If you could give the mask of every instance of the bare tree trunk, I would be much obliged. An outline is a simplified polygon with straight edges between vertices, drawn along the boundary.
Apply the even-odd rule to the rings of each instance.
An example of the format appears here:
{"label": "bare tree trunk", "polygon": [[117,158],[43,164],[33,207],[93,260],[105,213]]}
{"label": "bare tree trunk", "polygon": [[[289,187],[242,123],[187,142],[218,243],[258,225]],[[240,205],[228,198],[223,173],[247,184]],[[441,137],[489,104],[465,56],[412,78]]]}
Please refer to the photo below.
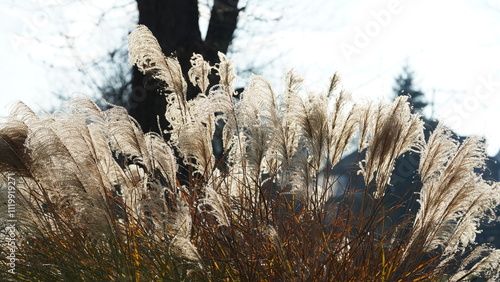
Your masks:
{"label": "bare tree trunk", "polygon": [[[210,20],[205,42],[202,39],[199,24],[198,0],[137,0],[139,15],[139,23],[147,26],[156,37],[163,51],[167,55],[174,54],[179,60],[186,79],[190,64],[190,59],[193,53],[200,53],[207,60],[213,64],[218,62],[217,51],[226,53],[231,42],[237,25],[239,10],[237,6],[239,0],[215,0],[212,8]],[[163,117],[166,105],[165,99],[158,91],[158,82],[151,78],[146,77],[134,67],[132,82],[133,89],[130,98],[129,112],[139,123],[145,132],[152,131],[159,132],[157,117],[158,115],[162,130],[168,127]],[[200,90],[189,85],[188,90],[188,99],[195,97]],[[213,76],[210,80],[212,84],[218,83]]]}
{"label": "bare tree trunk", "polygon": [[237,6],[238,4],[238,0],[215,0],[214,5],[211,12],[211,16],[205,42],[206,51],[204,55],[209,62],[218,62],[218,57],[217,52],[227,53],[229,47],[233,39],[234,32],[237,26],[239,10]]}

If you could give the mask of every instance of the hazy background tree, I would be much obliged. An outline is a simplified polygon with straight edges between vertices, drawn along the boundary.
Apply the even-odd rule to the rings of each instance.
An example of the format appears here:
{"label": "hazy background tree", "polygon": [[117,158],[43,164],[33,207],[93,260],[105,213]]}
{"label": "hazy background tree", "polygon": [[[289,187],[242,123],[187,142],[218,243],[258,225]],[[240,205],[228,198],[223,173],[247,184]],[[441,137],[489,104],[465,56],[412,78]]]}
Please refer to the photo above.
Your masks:
{"label": "hazy background tree", "polygon": [[408,95],[411,96],[411,103],[413,107],[413,111],[422,114],[424,109],[428,104],[425,99],[424,93],[416,88],[414,84],[414,73],[407,64],[402,68],[402,73],[396,77],[395,81],[395,85],[393,89],[396,97],[404,95]]}

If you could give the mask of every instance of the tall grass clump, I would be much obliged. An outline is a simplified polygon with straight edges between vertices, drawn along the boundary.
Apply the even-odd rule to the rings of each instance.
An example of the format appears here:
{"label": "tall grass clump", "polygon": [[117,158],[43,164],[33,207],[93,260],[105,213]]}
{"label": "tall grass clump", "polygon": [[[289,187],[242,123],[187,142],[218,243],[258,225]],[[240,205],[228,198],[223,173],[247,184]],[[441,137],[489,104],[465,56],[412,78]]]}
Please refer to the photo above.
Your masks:
{"label": "tall grass clump", "polygon": [[[286,75],[284,92],[276,93],[267,80],[257,75],[251,78],[240,99],[235,98],[233,63],[220,53],[220,63],[211,66],[199,55],[193,54],[189,80],[201,93],[193,100],[186,100],[187,85],[176,58],[164,56],[155,38],[145,26],[139,26],[129,37],[131,62],[150,77],[163,82],[163,94],[168,104],[164,117],[171,126],[164,129],[165,136],[142,132],[136,122],[120,106],[102,110],[86,98],[71,100],[60,112],[39,116],[20,102],[3,121],[0,130],[0,169],[3,174],[1,264],[2,280],[51,281],[64,280],[175,281],[465,281],[481,277],[499,279],[500,250],[474,243],[481,220],[494,217],[500,194],[499,183],[485,181],[477,171],[485,166],[485,140],[473,137],[459,143],[445,126],[439,125],[426,141],[424,137],[424,123],[419,115],[412,113],[406,97],[399,97],[393,103],[356,101],[340,87],[338,75],[334,75],[325,93],[300,94],[301,79],[291,72]],[[414,190],[404,192],[409,195],[396,202],[389,190],[403,189],[391,181],[396,160],[411,151],[421,156]],[[16,178],[16,274],[9,273],[6,222],[6,191],[8,172]],[[359,177],[339,165],[349,145],[355,143],[362,158],[353,163]],[[214,157],[214,135],[222,123],[222,157]],[[208,78],[214,72],[220,77],[220,84],[210,86]],[[407,211],[404,216],[395,219],[394,212],[403,209]]]}

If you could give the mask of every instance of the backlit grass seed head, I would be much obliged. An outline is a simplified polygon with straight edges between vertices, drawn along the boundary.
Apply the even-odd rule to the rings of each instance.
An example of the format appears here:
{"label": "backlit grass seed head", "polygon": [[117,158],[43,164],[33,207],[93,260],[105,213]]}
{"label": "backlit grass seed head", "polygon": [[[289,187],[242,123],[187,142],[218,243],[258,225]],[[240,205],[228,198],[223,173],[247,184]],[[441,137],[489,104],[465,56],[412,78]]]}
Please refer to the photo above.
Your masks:
{"label": "backlit grass seed head", "polygon": [[230,226],[230,221],[226,211],[227,202],[223,199],[223,195],[222,195],[213,188],[209,186],[205,188],[205,197],[201,201],[201,207],[208,213],[214,216],[220,226]]}
{"label": "backlit grass seed head", "polygon": [[381,104],[377,105],[369,104],[364,114],[361,114],[360,125],[362,132],[360,143],[360,149],[367,148],[365,160],[361,164],[361,172],[365,179],[365,184],[369,185],[377,171],[376,177],[377,189],[374,195],[376,199],[384,195],[386,187],[389,184],[391,175],[397,158],[404,153],[408,151],[415,150],[420,147],[423,141],[423,122],[418,114],[411,114],[411,110],[407,101],[408,97],[400,96],[391,105],[385,104]]}
{"label": "backlit grass seed head", "polygon": [[494,215],[500,194],[498,184],[485,181],[480,175],[474,172],[474,168],[482,168],[486,157],[484,141],[480,138],[472,137],[468,138],[460,144],[449,138],[450,132],[440,124],[436,129],[423,149],[419,170],[422,175],[423,183],[419,201],[420,205],[416,218],[414,226],[416,234],[425,234],[426,247],[429,251],[442,245],[446,253],[453,253],[474,242],[480,220],[486,215]]}

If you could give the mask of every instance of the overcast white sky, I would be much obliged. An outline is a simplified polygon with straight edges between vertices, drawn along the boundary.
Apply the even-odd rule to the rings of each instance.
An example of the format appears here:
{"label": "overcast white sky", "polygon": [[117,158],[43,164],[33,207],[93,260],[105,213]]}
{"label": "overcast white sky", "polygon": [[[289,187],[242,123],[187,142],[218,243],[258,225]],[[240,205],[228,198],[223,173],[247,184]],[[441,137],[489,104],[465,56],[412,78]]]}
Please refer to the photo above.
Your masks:
{"label": "overcast white sky", "polygon": [[[291,67],[306,78],[306,89],[320,90],[325,88],[332,73],[338,70],[344,79],[344,87],[360,99],[379,97],[390,99],[395,76],[399,74],[406,61],[415,72],[417,85],[432,104],[425,114],[442,119],[461,135],[485,135],[489,143],[488,153],[495,155],[500,148],[500,131],[497,126],[500,116],[500,1],[489,0],[404,0],[348,1],[342,0],[278,1],[260,1],[260,5],[249,10],[261,17],[281,17],[280,21],[251,23],[251,16],[243,14],[243,22],[248,21],[234,43],[233,59],[243,68],[249,64],[268,67],[261,70],[279,88],[281,75]],[[124,44],[122,40],[135,16],[133,4],[102,16],[111,6],[134,1],[120,0],[89,0],[81,2],[65,0],[27,0],[21,5],[12,0],[3,0],[0,4],[0,92],[0,116],[8,113],[8,105],[16,100],[22,100],[37,110],[54,108],[58,100],[51,94],[64,88],[68,95],[78,92],[90,95],[76,74],[69,71],[82,60],[105,54],[108,48]],[[57,33],[69,34],[78,47],[74,53],[51,47],[67,43]]]}

